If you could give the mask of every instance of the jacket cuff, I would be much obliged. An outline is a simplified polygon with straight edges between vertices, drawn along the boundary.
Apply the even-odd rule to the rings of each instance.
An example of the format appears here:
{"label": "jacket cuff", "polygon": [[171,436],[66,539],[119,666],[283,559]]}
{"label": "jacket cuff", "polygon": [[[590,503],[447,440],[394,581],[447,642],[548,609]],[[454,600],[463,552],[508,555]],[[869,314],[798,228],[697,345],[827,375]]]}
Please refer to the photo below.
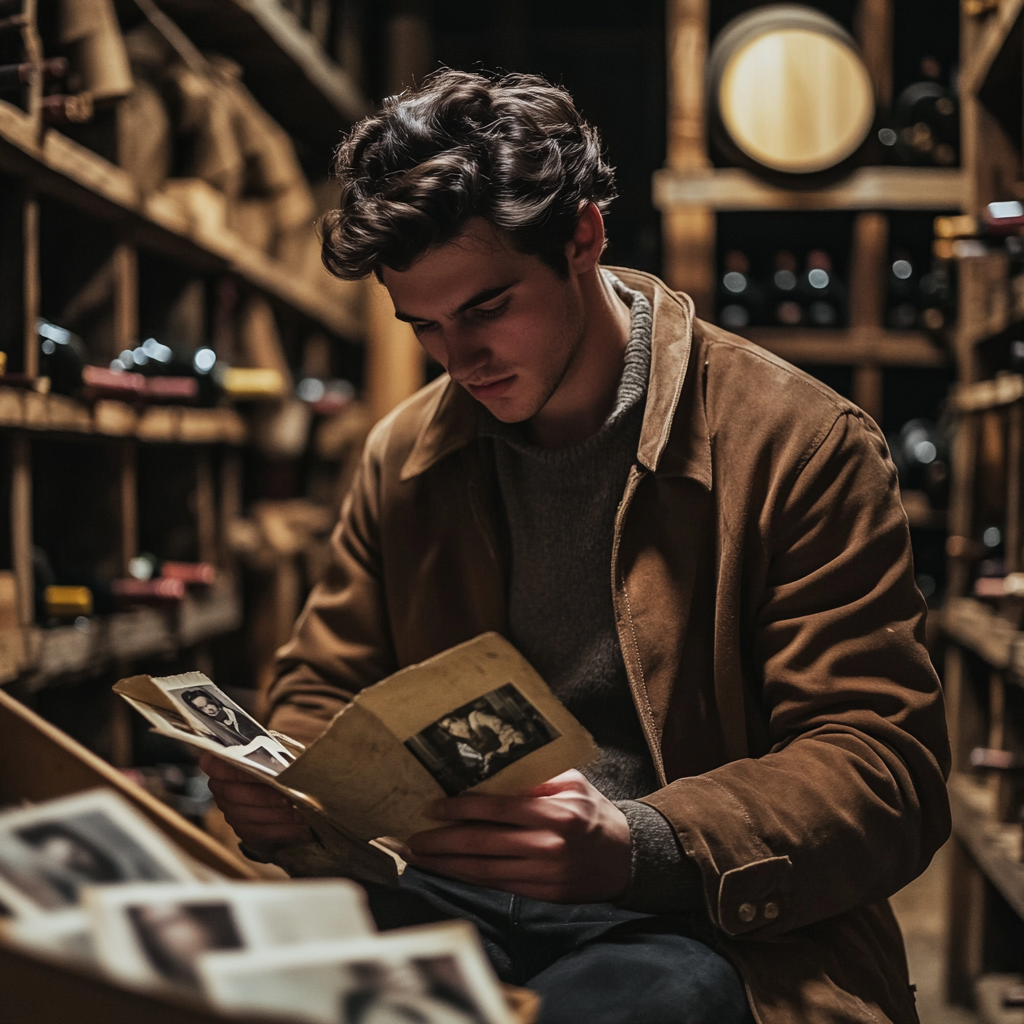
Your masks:
{"label": "jacket cuff", "polygon": [[666,818],[654,807],[636,800],[622,800],[615,803],[626,817],[630,830],[632,845],[631,881],[625,895],[616,902],[620,907],[644,913],[664,914],[698,910],[704,907],[704,889],[700,868],[682,850],[673,828]]}

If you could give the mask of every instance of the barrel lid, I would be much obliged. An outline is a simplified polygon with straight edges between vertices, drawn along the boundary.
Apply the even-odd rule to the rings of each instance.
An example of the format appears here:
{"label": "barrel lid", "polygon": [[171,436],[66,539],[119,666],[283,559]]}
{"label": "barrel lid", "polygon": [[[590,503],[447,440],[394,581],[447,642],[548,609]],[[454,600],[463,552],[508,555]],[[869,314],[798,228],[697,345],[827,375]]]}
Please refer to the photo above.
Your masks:
{"label": "barrel lid", "polygon": [[733,143],[747,157],[772,170],[795,174],[814,173],[833,167],[852,155],[867,137],[874,119],[874,97],[870,77],[848,32],[830,17],[800,4],[769,5],[736,18],[717,37],[708,62],[708,94],[717,117]]}

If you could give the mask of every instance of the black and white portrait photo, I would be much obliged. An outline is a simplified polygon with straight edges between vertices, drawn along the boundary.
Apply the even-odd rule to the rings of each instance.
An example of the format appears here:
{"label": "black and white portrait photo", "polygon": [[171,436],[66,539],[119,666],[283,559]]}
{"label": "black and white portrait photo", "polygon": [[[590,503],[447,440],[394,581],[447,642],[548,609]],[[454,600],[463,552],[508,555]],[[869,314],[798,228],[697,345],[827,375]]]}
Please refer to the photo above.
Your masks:
{"label": "black and white portrait photo", "polygon": [[151,967],[164,980],[174,985],[198,988],[194,965],[199,956],[208,951],[243,948],[243,942],[228,902],[208,902],[186,903],[166,902],[132,906],[125,908],[137,938]]}
{"label": "black and white portrait photo", "polygon": [[212,688],[195,686],[179,690],[175,695],[188,706],[194,716],[199,716],[199,725],[225,746],[246,745],[259,737],[267,735],[266,731],[238,706],[219,693],[212,692]]}
{"label": "black and white portrait photo", "polygon": [[137,814],[112,793],[95,792],[0,816],[0,876],[9,892],[18,894],[37,910],[54,911],[77,905],[83,886],[191,879],[191,875],[161,836],[153,835],[153,827],[143,820],[136,822]]}
{"label": "black and white portrait photo", "polygon": [[430,773],[449,796],[455,795],[491,777],[503,768],[558,738],[559,733],[512,684],[507,684],[454,710],[406,741],[405,745]]}

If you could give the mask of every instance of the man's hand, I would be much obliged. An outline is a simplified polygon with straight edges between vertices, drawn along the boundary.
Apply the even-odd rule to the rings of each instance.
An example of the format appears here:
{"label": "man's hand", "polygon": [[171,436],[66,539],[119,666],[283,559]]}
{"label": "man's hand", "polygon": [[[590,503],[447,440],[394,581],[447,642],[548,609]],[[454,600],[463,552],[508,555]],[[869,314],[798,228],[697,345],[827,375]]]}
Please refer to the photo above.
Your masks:
{"label": "man's hand", "polygon": [[589,783],[579,771],[570,770],[518,797],[468,794],[437,801],[430,809],[430,816],[450,824],[411,836],[405,857],[414,867],[482,886],[550,902],[563,903],[608,902],[623,895],[631,878],[631,836],[624,814]]}
{"label": "man's hand", "polygon": [[288,799],[270,786],[259,781],[253,776],[211,754],[203,754],[199,761],[200,768],[208,775],[210,788],[228,823],[242,842],[256,849],[260,849],[310,840],[312,834]]}

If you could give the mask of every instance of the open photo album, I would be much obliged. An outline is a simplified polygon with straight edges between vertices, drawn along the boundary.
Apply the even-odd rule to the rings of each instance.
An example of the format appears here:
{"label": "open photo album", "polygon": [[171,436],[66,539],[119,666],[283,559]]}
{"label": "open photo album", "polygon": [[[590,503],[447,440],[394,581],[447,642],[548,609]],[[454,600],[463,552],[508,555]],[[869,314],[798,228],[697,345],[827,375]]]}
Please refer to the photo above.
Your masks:
{"label": "open photo album", "polygon": [[[513,645],[496,633],[487,633],[395,674],[359,692],[308,748],[285,735],[264,728],[199,672],[161,678],[137,676],[122,680],[113,688],[152,723],[153,730],[223,758],[281,790],[306,812],[314,831],[334,849],[389,838],[400,840],[437,825],[428,814],[434,800],[465,792],[519,794],[573,767],[588,764],[598,753],[593,740]],[[365,866],[356,859],[347,875],[366,878]]]}

